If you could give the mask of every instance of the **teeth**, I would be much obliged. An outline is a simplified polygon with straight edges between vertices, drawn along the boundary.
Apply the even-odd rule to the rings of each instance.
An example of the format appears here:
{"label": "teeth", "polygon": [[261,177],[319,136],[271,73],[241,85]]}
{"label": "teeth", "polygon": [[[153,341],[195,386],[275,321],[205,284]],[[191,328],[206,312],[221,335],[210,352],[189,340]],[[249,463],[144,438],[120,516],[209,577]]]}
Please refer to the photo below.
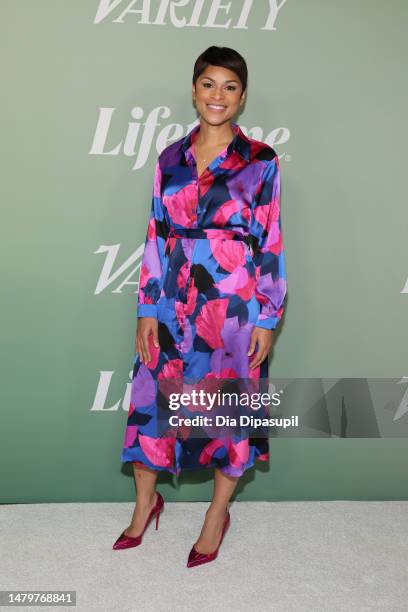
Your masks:
{"label": "teeth", "polygon": [[207,105],[211,108],[221,109],[225,108],[225,106],[219,105],[209,104]]}

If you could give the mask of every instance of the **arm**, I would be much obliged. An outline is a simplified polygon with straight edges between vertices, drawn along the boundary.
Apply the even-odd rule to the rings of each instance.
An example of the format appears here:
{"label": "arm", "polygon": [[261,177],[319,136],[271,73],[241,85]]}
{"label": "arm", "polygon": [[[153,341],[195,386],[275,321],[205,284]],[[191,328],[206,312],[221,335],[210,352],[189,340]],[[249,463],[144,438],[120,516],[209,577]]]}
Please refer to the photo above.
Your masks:
{"label": "arm", "polygon": [[281,231],[280,204],[280,172],[279,159],[277,155],[272,159],[265,161],[265,165],[258,190],[253,202],[250,226],[250,233],[255,238],[253,242],[254,250],[254,260],[256,267],[256,280],[255,295],[261,306],[256,325],[265,329],[275,329],[281,318],[284,308],[283,303],[286,295],[287,285],[285,267],[285,257]]}
{"label": "arm", "polygon": [[156,304],[160,297],[163,285],[165,256],[165,243],[168,233],[168,225],[165,216],[165,211],[162,200],[161,193],[161,171],[159,158],[156,163],[154,177],[154,182],[149,220],[140,272],[138,301],[137,312],[137,317],[153,317],[157,319],[157,308]]}

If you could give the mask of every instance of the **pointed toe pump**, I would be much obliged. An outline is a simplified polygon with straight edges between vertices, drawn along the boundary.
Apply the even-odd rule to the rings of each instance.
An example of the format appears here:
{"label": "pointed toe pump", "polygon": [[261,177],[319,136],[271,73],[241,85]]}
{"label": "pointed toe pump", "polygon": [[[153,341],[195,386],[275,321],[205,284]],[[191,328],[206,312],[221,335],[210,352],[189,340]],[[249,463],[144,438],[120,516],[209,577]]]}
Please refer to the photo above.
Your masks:
{"label": "pointed toe pump", "polygon": [[156,516],[156,531],[158,527],[159,516],[164,507],[164,502],[163,498],[159,492],[157,492],[157,498],[156,502],[154,506],[151,510],[148,516],[142,532],[138,536],[134,537],[129,536],[125,534],[126,529],[124,530],[113,545],[113,549],[116,550],[126,549],[128,548],[135,547],[141,544],[144,533],[149,524],[154,516]]}
{"label": "pointed toe pump", "polygon": [[222,542],[225,534],[229,526],[230,522],[230,515],[228,510],[227,512],[224,521],[223,527],[220,540],[216,550],[210,553],[201,553],[195,549],[195,544],[191,549],[188,558],[187,563],[187,567],[192,567],[213,561],[217,558],[218,552]]}

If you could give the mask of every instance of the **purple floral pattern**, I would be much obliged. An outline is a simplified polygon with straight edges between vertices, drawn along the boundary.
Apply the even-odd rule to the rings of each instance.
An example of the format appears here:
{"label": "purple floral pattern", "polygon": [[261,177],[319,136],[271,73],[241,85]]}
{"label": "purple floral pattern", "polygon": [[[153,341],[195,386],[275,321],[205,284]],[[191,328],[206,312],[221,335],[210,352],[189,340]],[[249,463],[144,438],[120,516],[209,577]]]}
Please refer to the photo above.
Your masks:
{"label": "purple floral pattern", "polygon": [[269,437],[192,437],[185,426],[159,434],[158,421],[162,422],[169,410],[158,386],[170,380],[251,379],[268,379],[268,357],[255,369],[248,368],[252,357],[247,356],[253,326],[275,329],[282,318],[287,288],[280,211],[280,160],[272,147],[245,135],[238,124],[232,123],[234,138],[198,177],[194,145],[200,127],[199,123],[184,137],[166,147],[156,161],[151,208],[140,273],[137,317],[155,317],[158,322],[160,347],[155,347],[150,336],[151,361],[146,365],[135,354],[130,404],[121,459],[178,474],[181,470],[217,467],[229,475],[238,476],[254,464],[254,459],[269,459]]}

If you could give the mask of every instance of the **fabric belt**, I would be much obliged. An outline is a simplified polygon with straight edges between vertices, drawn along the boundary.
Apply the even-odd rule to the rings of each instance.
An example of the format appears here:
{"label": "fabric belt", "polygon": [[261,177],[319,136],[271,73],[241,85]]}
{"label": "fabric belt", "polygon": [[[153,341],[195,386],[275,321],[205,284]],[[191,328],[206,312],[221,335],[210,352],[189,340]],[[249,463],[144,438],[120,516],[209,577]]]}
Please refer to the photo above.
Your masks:
{"label": "fabric belt", "polygon": [[244,235],[233,230],[218,228],[170,228],[168,235],[168,237],[183,238],[210,239],[228,239],[244,241],[248,244],[250,244],[250,238],[248,235]]}

